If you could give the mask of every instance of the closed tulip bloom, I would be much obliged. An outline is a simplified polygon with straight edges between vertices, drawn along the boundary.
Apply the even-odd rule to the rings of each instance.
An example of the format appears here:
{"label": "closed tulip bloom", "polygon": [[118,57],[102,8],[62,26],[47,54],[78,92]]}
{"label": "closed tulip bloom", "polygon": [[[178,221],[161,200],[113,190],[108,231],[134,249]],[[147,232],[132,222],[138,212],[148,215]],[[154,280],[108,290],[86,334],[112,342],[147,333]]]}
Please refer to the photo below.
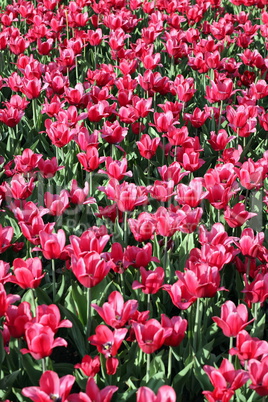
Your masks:
{"label": "closed tulip bloom", "polygon": [[40,284],[42,279],[45,275],[45,273],[42,273],[42,265],[41,260],[37,257],[24,260],[20,258],[15,259],[13,262],[14,275],[10,279],[11,282],[15,283],[23,289],[32,288],[37,288]]}
{"label": "closed tulip bloom", "polygon": [[250,388],[255,390],[259,395],[263,397],[268,395],[268,356],[266,355],[267,356],[263,357],[261,361],[254,359],[250,360],[248,366],[249,375],[252,382],[250,386]]}
{"label": "closed tulip bloom", "polygon": [[8,329],[11,336],[15,338],[20,338],[25,335],[25,326],[27,323],[32,321],[31,305],[27,302],[21,302],[18,306],[13,305],[9,305],[6,312],[6,324]]}
{"label": "closed tulip bloom", "polygon": [[174,305],[179,308],[179,309],[184,310],[188,309],[197,299],[197,297],[191,293],[190,293],[188,288],[180,279],[172,285],[168,285],[168,284],[163,286],[163,289],[168,292]]}
{"label": "closed tulip bloom", "polygon": [[156,137],[152,139],[150,137],[148,134],[143,134],[140,140],[136,142],[137,146],[141,156],[147,159],[150,159],[155,155],[160,142],[160,138],[158,137]]}
{"label": "closed tulip bloom", "polygon": [[0,283],[0,317],[4,316],[7,310],[9,305],[18,301],[21,299],[19,295],[8,294],[8,296],[2,283]]}
{"label": "closed tulip bloom", "polygon": [[100,370],[101,365],[100,362],[100,358],[101,357],[97,356],[93,358],[91,356],[87,355],[85,355],[82,360],[82,362],[75,365],[74,368],[79,369],[81,369],[84,374],[89,377],[94,377]]}
{"label": "closed tulip bloom", "polygon": [[185,204],[188,205],[193,208],[197,207],[200,203],[202,199],[203,199],[207,196],[208,192],[207,191],[203,191],[203,179],[201,178],[193,178],[195,179],[191,180],[188,186],[180,183],[177,187],[177,195],[175,196],[175,200],[179,203],[183,205]]}
{"label": "closed tulip bloom", "polygon": [[26,387],[22,389],[22,395],[30,399],[35,402],[47,402],[52,400],[56,401],[67,402],[67,398],[75,381],[75,377],[71,375],[67,375],[63,377],[59,378],[57,373],[49,370],[43,373],[39,381],[39,387],[35,386],[30,387]]}
{"label": "closed tulip bloom", "polygon": [[141,283],[137,281],[133,281],[132,288],[135,289],[142,289],[142,292],[146,294],[153,294],[157,293],[162,286],[164,281],[164,277],[165,275],[164,270],[162,267],[158,267],[153,271],[148,271],[143,267],[140,268],[141,276]]}
{"label": "closed tulip bloom", "polygon": [[77,259],[72,255],[72,260],[71,267],[75,276],[82,285],[88,288],[94,287],[104,279],[108,273],[112,265],[111,265],[101,258],[100,254],[95,251],[90,251],[83,256]]}
{"label": "closed tulip bloom", "polygon": [[137,392],[136,402],[176,402],[176,394],[174,390],[171,386],[166,385],[162,385],[158,390],[157,394],[155,396],[155,394],[150,388],[146,387],[140,387]]}
{"label": "closed tulip bloom", "polygon": [[164,343],[165,339],[172,334],[172,328],[167,329],[163,328],[161,324],[155,319],[150,319],[143,325],[133,321],[132,325],[135,332],[136,339],[140,347],[144,353],[150,354],[161,348]]}
{"label": "closed tulip bloom", "polygon": [[221,318],[217,317],[216,316],[212,317],[213,321],[221,328],[225,336],[230,337],[236,337],[240,331],[246,327],[249,324],[255,320],[253,319],[248,321],[248,311],[245,305],[241,304],[236,307],[232,301],[226,301],[221,307]]}
{"label": "closed tulip bloom", "polygon": [[161,314],[161,325],[165,328],[171,328],[172,330],[172,334],[164,340],[164,345],[175,347],[179,345],[182,341],[185,336],[185,332],[187,328],[188,323],[186,319],[182,319],[182,317],[178,316],[173,316],[170,320],[165,314]]}
{"label": "closed tulip bloom", "polygon": [[252,228],[248,228],[244,229],[238,242],[234,242],[240,250],[242,254],[249,257],[256,258],[260,251],[263,243],[264,241],[264,233],[262,232],[257,233],[256,237],[254,236],[254,232]]}
{"label": "closed tulip bloom", "polygon": [[54,339],[54,333],[50,327],[42,325],[38,323],[27,323],[25,327],[26,328],[25,335],[26,340],[28,348],[24,348],[20,350],[22,354],[30,353],[34,359],[39,360],[43,358],[51,355],[52,349],[58,346],[67,346],[67,342],[63,338],[57,337],[59,338]]}
{"label": "closed tulip bloom", "polygon": [[58,233],[48,233],[44,230],[40,231],[39,235],[40,239],[41,249],[38,248],[34,250],[36,251],[42,251],[43,254],[46,259],[56,259],[60,258],[64,248],[66,239],[64,231],[61,229],[59,229]]}
{"label": "closed tulip bloom", "polygon": [[156,226],[156,221],[150,213],[146,212],[141,212],[143,213],[139,214],[138,219],[129,219],[128,222],[131,231],[136,241],[141,242],[148,240],[153,239]]}

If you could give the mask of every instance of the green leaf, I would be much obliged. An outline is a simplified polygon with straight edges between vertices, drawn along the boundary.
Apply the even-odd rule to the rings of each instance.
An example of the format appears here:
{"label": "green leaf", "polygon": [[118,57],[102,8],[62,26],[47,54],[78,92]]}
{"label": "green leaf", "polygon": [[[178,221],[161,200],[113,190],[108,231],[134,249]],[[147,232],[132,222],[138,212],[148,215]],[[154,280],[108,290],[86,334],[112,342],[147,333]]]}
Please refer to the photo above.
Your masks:
{"label": "green leaf", "polygon": [[41,366],[41,362],[39,359],[39,364],[38,366],[37,361],[34,361],[30,354],[24,354],[26,355],[22,355],[22,364],[23,368],[27,374],[32,384],[33,385],[37,385],[42,374]]}
{"label": "green leaf", "polygon": [[0,389],[6,391],[10,389],[15,381],[20,372],[20,370],[16,370],[16,371],[6,376],[0,380]]}
{"label": "green leaf", "polygon": [[65,315],[67,319],[71,321],[73,325],[69,330],[70,335],[74,343],[77,348],[80,355],[82,358],[87,352],[87,346],[85,337],[84,332],[84,328],[77,316],[66,308],[61,305],[59,305],[59,307],[63,314]]}
{"label": "green leaf", "polygon": [[79,286],[77,282],[73,281],[71,281],[71,294],[76,307],[78,312],[78,317],[81,322],[85,327],[87,320],[87,298],[80,286]]}
{"label": "green leaf", "polygon": [[188,374],[191,369],[192,371],[193,364],[194,366],[194,361],[192,360],[191,362],[178,373],[177,373],[173,379],[172,386],[175,390],[180,390],[184,385],[187,379]]}

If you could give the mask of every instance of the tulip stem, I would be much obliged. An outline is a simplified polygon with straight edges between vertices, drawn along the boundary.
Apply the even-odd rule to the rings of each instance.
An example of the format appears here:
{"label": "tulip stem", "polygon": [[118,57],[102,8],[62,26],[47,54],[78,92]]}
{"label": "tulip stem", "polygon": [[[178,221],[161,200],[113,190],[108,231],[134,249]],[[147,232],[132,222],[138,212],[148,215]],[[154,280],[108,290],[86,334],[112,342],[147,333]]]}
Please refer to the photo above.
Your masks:
{"label": "tulip stem", "polygon": [[91,197],[92,195],[93,187],[92,176],[92,172],[90,172],[89,175],[89,193]]}
{"label": "tulip stem", "polygon": [[44,373],[46,370],[46,358],[45,357],[41,359],[42,361],[42,372]]}
{"label": "tulip stem", "polygon": [[53,259],[51,260],[52,274],[52,283],[53,289],[52,287],[53,291],[53,302],[55,302],[56,292],[56,283],[55,266],[55,260]]}
{"label": "tulip stem", "polygon": [[36,99],[32,99],[32,114],[33,118],[34,128],[37,129],[36,124]]}
{"label": "tulip stem", "polygon": [[193,333],[194,341],[194,350],[197,351],[198,340],[201,329],[200,327],[199,329],[200,315],[200,298],[197,298],[196,309],[195,315],[194,330],[194,335]]}
{"label": "tulip stem", "polygon": [[128,214],[126,210],[124,213],[124,243],[125,247],[127,246],[128,236],[128,224],[127,220],[128,218]]}
{"label": "tulip stem", "polygon": [[146,383],[148,383],[150,378],[150,354],[147,354],[147,358],[146,373]]}
{"label": "tulip stem", "polygon": [[147,310],[151,311],[150,310],[150,293],[148,293],[147,296]]}
{"label": "tulip stem", "polygon": [[92,295],[91,292],[91,288],[87,288],[87,327],[86,336],[89,337],[91,329],[91,299]]}
{"label": "tulip stem", "polygon": [[233,344],[233,338],[231,335],[229,342],[229,361],[232,362],[232,355],[230,353],[231,348],[232,350]]}
{"label": "tulip stem", "polygon": [[173,347],[169,346],[168,362],[168,366],[167,379],[170,379],[171,375],[172,367],[172,348]]}
{"label": "tulip stem", "polygon": [[37,303],[37,301],[36,292],[34,288],[31,289],[32,292],[33,306],[32,306],[34,311],[33,312],[36,317]]}

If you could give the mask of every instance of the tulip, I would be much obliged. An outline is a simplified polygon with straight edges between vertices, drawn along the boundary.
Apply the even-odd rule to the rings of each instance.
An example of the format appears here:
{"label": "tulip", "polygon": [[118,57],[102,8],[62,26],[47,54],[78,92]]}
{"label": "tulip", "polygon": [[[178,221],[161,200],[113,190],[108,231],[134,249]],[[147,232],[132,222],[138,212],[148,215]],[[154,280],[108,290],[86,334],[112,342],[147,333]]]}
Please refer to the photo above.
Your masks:
{"label": "tulip", "polygon": [[23,348],[20,350],[22,354],[30,353],[34,359],[39,360],[43,358],[51,355],[52,349],[58,346],[63,346],[67,347],[67,343],[64,339],[59,337],[54,340],[54,333],[52,329],[48,326],[44,326],[41,324],[28,322],[25,326],[25,336],[28,348]]}
{"label": "tulip", "polygon": [[81,369],[84,374],[89,377],[94,377],[100,370],[101,365],[99,356],[97,356],[93,358],[91,356],[87,355],[85,355],[82,360],[82,362],[75,365],[74,368]]}
{"label": "tulip", "polygon": [[42,375],[39,381],[39,387],[35,386],[30,387],[26,387],[22,389],[22,395],[30,399],[35,402],[38,401],[42,402],[46,402],[50,400],[59,400],[62,402],[67,402],[68,396],[75,381],[75,377],[71,375],[67,375],[60,378],[59,379],[58,374],[52,371],[45,371]]}
{"label": "tulip", "polygon": [[166,385],[162,385],[158,390],[157,394],[155,396],[155,394],[150,388],[146,387],[140,387],[137,392],[137,395],[136,402],[176,402],[176,394],[174,390],[171,386]]}
{"label": "tulip", "polygon": [[221,318],[217,317],[216,316],[212,317],[213,321],[221,328],[225,336],[230,337],[236,337],[240,331],[246,327],[249,324],[254,321],[254,318],[248,321],[248,313],[247,309],[245,305],[241,304],[236,307],[232,301],[226,301],[221,307]]}
{"label": "tulip", "polygon": [[104,388],[100,390],[97,385],[93,378],[89,378],[87,382],[86,388],[86,392],[81,392],[78,394],[71,394],[68,398],[68,402],[89,402],[93,401],[100,402],[110,402],[112,398],[114,393],[118,390],[118,386],[107,386]]}
{"label": "tulip", "polygon": [[108,302],[104,303],[102,307],[101,307],[96,304],[90,304],[98,313],[105,322],[105,323],[113,328],[121,328],[125,326],[128,321],[132,318],[138,307],[138,302],[135,300],[129,300],[125,303],[122,295],[117,291],[115,291],[110,294],[108,298]]}
{"label": "tulip", "polygon": [[37,257],[33,258],[29,258],[25,260],[20,258],[16,258],[13,262],[14,271],[14,275],[11,276],[10,281],[15,283],[23,289],[31,288],[33,289],[37,288],[40,284],[42,279],[45,275],[45,273],[42,274],[42,265],[41,260]]}
{"label": "tulip", "polygon": [[137,342],[144,353],[150,354],[161,348],[164,343],[165,339],[169,337],[172,333],[172,328],[165,329],[158,321],[154,319],[150,319],[145,324],[141,324],[136,322],[131,323],[134,330]]}

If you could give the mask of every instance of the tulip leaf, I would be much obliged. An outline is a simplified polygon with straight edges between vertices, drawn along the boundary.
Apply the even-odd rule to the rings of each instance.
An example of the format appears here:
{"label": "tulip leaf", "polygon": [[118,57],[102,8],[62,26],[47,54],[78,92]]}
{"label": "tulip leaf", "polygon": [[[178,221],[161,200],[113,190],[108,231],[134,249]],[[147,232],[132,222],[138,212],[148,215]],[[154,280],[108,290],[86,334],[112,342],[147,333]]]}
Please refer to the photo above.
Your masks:
{"label": "tulip leaf", "polygon": [[[264,338],[263,337],[264,330],[266,321],[266,313],[264,313],[260,319],[258,313],[258,319],[253,323],[253,327],[250,333],[250,334],[252,337],[256,337],[260,339]],[[259,312],[261,312],[262,314],[262,312],[261,308]]]}
{"label": "tulip leaf", "polygon": [[29,355],[31,354],[26,354],[21,356],[22,360],[22,364],[23,368],[27,374],[30,380],[33,385],[37,385],[39,380],[42,373],[41,366],[41,361],[39,361],[39,365],[38,367],[37,361],[33,360],[33,358]]}
{"label": "tulip leaf", "polygon": [[[45,304],[49,305],[52,304],[52,301],[48,295],[48,292],[47,292],[42,288],[39,287],[35,289],[37,298],[38,300],[38,304]],[[50,284],[49,285],[50,287]]]}
{"label": "tulip leaf", "polygon": [[68,309],[64,307],[60,304],[59,307],[62,312],[67,319],[71,321],[73,325],[72,326],[69,330],[69,333],[81,356],[82,358],[86,353],[87,349],[86,340],[84,334],[84,327],[76,315],[70,311],[69,307],[68,305]]}
{"label": "tulip leaf", "polygon": [[192,369],[194,363],[193,359],[191,362],[178,373],[177,373],[173,379],[172,386],[175,390],[181,390],[181,389],[184,385],[187,379],[188,374],[191,369]]}
{"label": "tulip leaf", "polygon": [[4,361],[6,354],[6,352],[4,348],[4,344],[2,332],[0,332],[0,369],[1,369],[3,361]]}
{"label": "tulip leaf", "polygon": [[20,372],[20,370],[17,370],[6,376],[0,380],[0,389],[6,391],[10,389],[15,381]]}
{"label": "tulip leaf", "polygon": [[83,293],[83,291],[76,281],[72,281],[71,284],[71,295],[78,313],[78,317],[82,324],[86,326],[87,314],[87,301],[85,293]]}

